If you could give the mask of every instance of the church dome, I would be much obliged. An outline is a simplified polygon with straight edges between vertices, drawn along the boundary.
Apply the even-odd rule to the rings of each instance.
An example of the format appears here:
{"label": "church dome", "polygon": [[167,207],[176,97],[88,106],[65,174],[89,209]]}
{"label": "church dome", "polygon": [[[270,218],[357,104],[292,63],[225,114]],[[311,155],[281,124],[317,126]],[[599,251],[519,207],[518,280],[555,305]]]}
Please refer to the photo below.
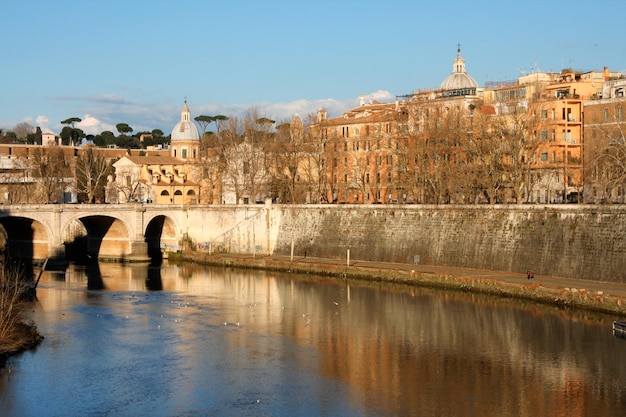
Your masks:
{"label": "church dome", "polygon": [[464,59],[461,57],[460,46],[459,46],[456,58],[453,65],[453,72],[442,83],[440,87],[441,90],[457,90],[469,88],[477,88],[478,84],[473,77],[472,77],[466,72]]}
{"label": "church dome", "polygon": [[184,140],[189,140],[200,141],[200,136],[198,130],[195,124],[191,121],[190,116],[190,111],[185,100],[184,106],[181,113],[181,118],[180,122],[176,124],[171,133],[171,141]]}

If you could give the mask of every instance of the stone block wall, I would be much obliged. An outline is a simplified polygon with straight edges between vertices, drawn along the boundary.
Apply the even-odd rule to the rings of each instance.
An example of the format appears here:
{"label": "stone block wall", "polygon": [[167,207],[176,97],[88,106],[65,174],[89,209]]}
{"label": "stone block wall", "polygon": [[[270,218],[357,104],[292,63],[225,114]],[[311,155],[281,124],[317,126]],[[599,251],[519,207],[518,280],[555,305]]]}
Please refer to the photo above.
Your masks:
{"label": "stone block wall", "polygon": [[442,206],[402,205],[305,205],[301,206],[271,206],[272,217],[276,230],[271,232],[274,253],[288,255],[293,241],[295,256],[302,256],[305,250],[311,256],[345,258],[349,248],[351,259],[390,262],[398,262],[520,272],[533,269],[535,274],[560,276],[605,281],[626,282],[626,207],[617,206],[553,205]]}

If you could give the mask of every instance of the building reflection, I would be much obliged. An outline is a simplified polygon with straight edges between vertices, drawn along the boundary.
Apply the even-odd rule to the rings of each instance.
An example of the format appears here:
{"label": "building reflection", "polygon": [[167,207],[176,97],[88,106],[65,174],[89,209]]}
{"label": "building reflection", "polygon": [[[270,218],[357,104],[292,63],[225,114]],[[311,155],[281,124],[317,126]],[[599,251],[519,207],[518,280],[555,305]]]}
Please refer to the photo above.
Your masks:
{"label": "building reflection", "polygon": [[[268,358],[288,357],[304,368],[313,366],[318,373],[329,379],[341,381],[351,388],[356,402],[389,415],[465,415],[529,416],[544,415],[556,416],[575,415],[611,415],[615,404],[626,404],[625,391],[606,384],[611,380],[624,382],[624,366],[605,359],[618,356],[622,353],[606,327],[606,317],[558,309],[518,300],[495,299],[487,296],[373,284],[359,286],[320,277],[272,274],[265,272],[169,265],[156,269],[132,265],[102,264],[96,269],[68,268],[64,277],[66,285],[126,293],[160,291],[176,294],[177,310],[167,312],[186,322],[175,328],[179,340],[193,340],[209,326],[238,326],[242,331],[225,332],[223,341],[229,348],[205,354],[223,354],[234,349],[247,352],[258,362],[280,371]],[[315,355],[290,357],[290,352],[276,352],[285,347],[272,345],[272,338],[258,335],[279,335],[290,338],[295,346],[314,347]],[[59,291],[40,301],[44,308],[52,308],[70,293]],[[181,343],[175,348],[184,353],[194,345]],[[202,356],[196,356],[194,367],[202,367]]]}

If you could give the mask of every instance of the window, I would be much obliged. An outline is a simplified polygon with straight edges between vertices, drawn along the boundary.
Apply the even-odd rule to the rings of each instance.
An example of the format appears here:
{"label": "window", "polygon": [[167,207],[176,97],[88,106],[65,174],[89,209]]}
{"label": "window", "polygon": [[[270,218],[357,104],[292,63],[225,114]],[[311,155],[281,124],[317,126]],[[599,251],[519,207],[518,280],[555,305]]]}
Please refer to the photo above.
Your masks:
{"label": "window", "polygon": [[386,161],[387,165],[392,165],[392,157],[391,155],[387,155]]}
{"label": "window", "polygon": [[187,158],[187,150],[188,149],[184,148],[182,150],[182,158],[185,159]]}
{"label": "window", "polygon": [[392,181],[392,174],[390,171],[387,175],[387,180],[390,184]]}
{"label": "window", "polygon": [[540,139],[543,140],[547,140],[548,138],[548,134],[547,130],[541,130],[540,133]]}
{"label": "window", "polygon": [[365,178],[365,182],[368,183],[370,182],[370,174],[368,173],[366,173]]}
{"label": "window", "polygon": [[541,109],[541,116],[540,116],[542,120],[546,120],[548,117],[548,111],[547,109],[543,109],[542,111]]}
{"label": "window", "polygon": [[543,162],[547,162],[548,160],[548,152],[542,152],[540,156],[541,157],[541,161]]}
{"label": "window", "polygon": [[380,155],[377,155],[376,158],[376,165],[381,165],[382,160]]}
{"label": "window", "polygon": [[607,123],[609,118],[609,113],[608,109],[604,109],[604,122]]}

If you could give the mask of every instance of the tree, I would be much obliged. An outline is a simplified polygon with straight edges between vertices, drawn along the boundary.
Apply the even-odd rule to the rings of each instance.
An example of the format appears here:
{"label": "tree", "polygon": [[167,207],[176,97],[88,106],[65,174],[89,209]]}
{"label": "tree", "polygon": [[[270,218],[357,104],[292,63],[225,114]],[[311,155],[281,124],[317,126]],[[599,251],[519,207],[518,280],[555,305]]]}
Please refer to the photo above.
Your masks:
{"label": "tree", "polygon": [[107,181],[108,175],[112,173],[112,165],[92,147],[89,147],[77,157],[75,165],[76,190],[80,202],[92,203],[105,200],[105,188]]}
{"label": "tree", "polygon": [[118,123],[117,125],[116,123],[116,128],[120,134],[121,135],[128,136],[125,134],[130,133],[133,131],[133,130],[134,129],[127,124],[125,123]]}
{"label": "tree", "polygon": [[626,111],[626,98],[613,98],[604,103],[586,106],[586,122],[588,127],[585,136],[585,158],[588,162],[585,167],[585,202],[610,202],[625,203],[626,193],[626,122],[623,116]]}
{"label": "tree", "polygon": [[76,123],[80,123],[83,119],[76,117],[72,117],[62,121],[60,123],[67,126],[62,129],[61,136],[63,145],[69,145],[73,143],[77,143],[79,138],[84,137],[84,133],[82,130],[74,128]]}
{"label": "tree", "polygon": [[5,135],[6,139],[8,143],[16,143],[18,142],[17,135],[12,131],[7,131]]}
{"label": "tree", "polygon": [[507,153],[507,147],[503,140],[501,132],[493,130],[493,126],[487,116],[474,118],[472,135],[465,145],[465,152],[467,156],[465,168],[466,168],[464,177],[467,183],[472,185],[476,191],[475,198],[485,197],[490,204],[494,204],[499,201],[500,192],[505,186],[504,180],[506,171],[505,164],[505,157]]}
{"label": "tree", "polygon": [[200,126],[202,130],[201,138],[204,139],[205,134],[207,133],[207,129],[208,125],[214,121],[214,120],[213,116],[201,115],[198,116],[193,119],[200,125]]}
{"label": "tree", "polygon": [[71,177],[70,167],[66,161],[62,148],[36,148],[33,153],[32,158],[28,158],[30,175],[36,179],[39,185],[35,198],[37,202],[42,203],[55,202],[59,201],[66,185],[70,181]]}
{"label": "tree", "polygon": [[95,139],[94,137],[94,142],[97,146],[101,147],[105,147],[109,145],[111,145],[115,143],[115,136],[113,132],[109,131],[103,131],[100,135],[96,135]]}
{"label": "tree", "polygon": [[[204,149],[217,146],[214,142],[218,140],[220,127],[220,123],[224,121],[228,120],[228,117],[221,115],[212,116],[206,115],[201,115],[194,118],[194,119],[200,126],[202,130],[201,141],[202,139],[203,147]],[[213,132],[206,131],[210,123],[215,123],[216,127],[216,132],[213,136]],[[209,140],[210,136],[213,140],[214,138],[213,143]]]}
{"label": "tree", "polygon": [[14,127],[13,132],[14,132],[16,136],[18,141],[22,143],[26,143],[28,135],[35,133],[35,128],[29,124],[25,122],[20,122]]}
{"label": "tree", "polygon": [[274,136],[269,130],[271,126],[270,119],[259,117],[257,109],[251,108],[245,115],[243,121],[235,117],[228,118],[225,128],[220,134],[220,156],[223,184],[223,191],[226,195],[226,200],[236,203],[244,201],[255,201],[266,196],[270,182],[269,178],[267,145],[269,138]]}
{"label": "tree", "polygon": [[311,144],[305,142],[304,128],[302,120],[296,114],[290,122],[282,122],[276,128],[276,140],[271,143],[267,144],[268,159],[271,159],[269,168],[272,178],[272,195],[280,198],[280,202],[299,204],[317,200],[319,195],[315,190],[315,177],[311,169],[312,165],[311,154],[312,148]]}
{"label": "tree", "polygon": [[33,135],[33,140],[32,144],[35,144],[42,145],[42,138],[43,134],[40,127],[38,126],[36,129],[35,133]]}

